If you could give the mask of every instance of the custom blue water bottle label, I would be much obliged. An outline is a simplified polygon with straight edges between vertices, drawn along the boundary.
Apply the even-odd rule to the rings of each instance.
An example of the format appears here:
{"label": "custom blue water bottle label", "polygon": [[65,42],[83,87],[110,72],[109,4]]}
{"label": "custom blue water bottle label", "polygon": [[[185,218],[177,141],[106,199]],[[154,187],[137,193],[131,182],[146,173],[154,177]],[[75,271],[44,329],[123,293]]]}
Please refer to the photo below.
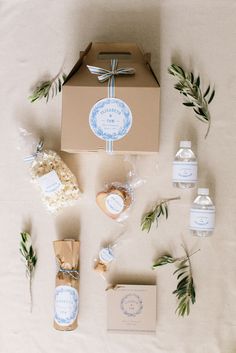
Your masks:
{"label": "custom blue water bottle label", "polygon": [[202,210],[191,208],[190,217],[190,229],[193,230],[212,231],[214,230],[215,220],[215,211],[214,209],[210,210]]}
{"label": "custom blue water bottle label", "polygon": [[174,161],[173,164],[173,182],[183,182],[181,183],[197,182],[197,162],[188,162]]}
{"label": "custom blue water bottle label", "polygon": [[56,323],[61,326],[68,326],[72,324],[76,319],[78,314],[79,299],[77,290],[71,286],[61,285],[62,286],[57,286],[55,290],[55,314],[54,318]]}
{"label": "custom blue water bottle label", "polygon": [[120,139],[127,135],[132,125],[132,114],[130,109],[127,104],[123,101],[119,99],[115,98],[105,98],[98,101],[92,108],[89,115],[89,121],[90,127],[94,134],[101,139],[108,141],[115,141]]}

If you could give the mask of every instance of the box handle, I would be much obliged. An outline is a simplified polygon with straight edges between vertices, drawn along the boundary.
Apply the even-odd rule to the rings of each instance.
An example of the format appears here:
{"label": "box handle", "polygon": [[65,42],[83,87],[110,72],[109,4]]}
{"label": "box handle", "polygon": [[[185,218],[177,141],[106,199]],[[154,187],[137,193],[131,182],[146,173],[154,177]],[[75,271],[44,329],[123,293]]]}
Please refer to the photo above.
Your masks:
{"label": "box handle", "polygon": [[98,59],[101,60],[110,60],[114,59],[127,60],[131,60],[132,56],[132,53],[128,52],[107,52],[103,51],[105,52],[99,52],[98,55]]}

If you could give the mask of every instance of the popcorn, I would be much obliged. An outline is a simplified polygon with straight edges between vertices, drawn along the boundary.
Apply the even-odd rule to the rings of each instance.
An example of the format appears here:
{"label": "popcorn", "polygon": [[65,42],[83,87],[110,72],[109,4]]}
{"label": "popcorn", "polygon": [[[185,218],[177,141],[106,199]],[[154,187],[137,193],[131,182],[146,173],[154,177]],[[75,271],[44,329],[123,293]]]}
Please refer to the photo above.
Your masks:
{"label": "popcorn", "polygon": [[65,207],[73,205],[75,201],[79,198],[80,192],[76,178],[70,170],[62,160],[56,152],[49,150],[44,150],[37,153],[36,157],[35,157],[31,166],[31,173],[32,181],[37,184],[41,191],[41,197],[43,202],[47,208],[51,212],[56,212]]}

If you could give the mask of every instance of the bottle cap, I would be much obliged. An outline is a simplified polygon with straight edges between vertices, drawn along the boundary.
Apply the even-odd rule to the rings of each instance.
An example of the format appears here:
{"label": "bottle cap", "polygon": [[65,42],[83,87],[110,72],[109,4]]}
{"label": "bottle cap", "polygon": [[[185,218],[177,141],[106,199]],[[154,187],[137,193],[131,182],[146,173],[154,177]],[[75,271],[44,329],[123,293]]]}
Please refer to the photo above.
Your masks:
{"label": "bottle cap", "polygon": [[191,141],[180,141],[180,147],[185,148],[191,148]]}
{"label": "bottle cap", "polygon": [[209,195],[209,189],[207,188],[198,188],[198,194],[201,195]]}

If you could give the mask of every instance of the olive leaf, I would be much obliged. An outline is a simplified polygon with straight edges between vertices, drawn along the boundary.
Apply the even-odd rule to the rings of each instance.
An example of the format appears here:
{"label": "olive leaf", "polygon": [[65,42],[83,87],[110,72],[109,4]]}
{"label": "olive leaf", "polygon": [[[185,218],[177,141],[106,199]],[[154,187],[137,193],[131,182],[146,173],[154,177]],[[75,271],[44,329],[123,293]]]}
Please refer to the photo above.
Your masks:
{"label": "olive leaf", "polygon": [[38,100],[45,98],[47,103],[49,99],[49,97],[53,98],[55,96],[60,92],[61,92],[62,86],[65,81],[67,76],[63,73],[62,74],[58,74],[54,79],[46,81],[44,81],[38,84],[32,93],[32,95],[28,97],[31,102],[32,103]]}
{"label": "olive leaf", "polygon": [[20,233],[21,238],[20,243],[20,247],[19,249],[25,264],[26,272],[26,277],[28,278],[29,282],[30,302],[30,311],[32,311],[32,280],[37,261],[37,256],[35,251],[33,248],[31,239],[31,235],[27,232],[24,232]]}
{"label": "olive leaf", "polygon": [[166,254],[167,255],[164,255],[158,258],[158,259],[153,266],[153,270],[154,269],[157,267],[165,265],[171,263],[173,263],[177,260],[175,259],[170,255]]}
{"label": "olive leaf", "polygon": [[168,203],[169,201],[178,200],[181,198],[179,197],[176,197],[172,198],[164,199],[158,202],[152,210],[144,214],[141,220],[141,227],[142,231],[146,231],[149,232],[153,223],[156,222],[156,226],[158,226],[159,217],[164,216],[166,220],[167,219],[169,214],[168,211]]}
{"label": "olive leaf", "polygon": [[215,90],[210,88],[210,84],[203,94],[200,84],[200,77],[195,78],[192,72],[186,72],[178,65],[173,64],[168,68],[168,72],[175,77],[178,81],[174,87],[184,96],[185,100],[182,104],[188,107],[192,107],[195,113],[195,116],[201,121],[209,125],[206,132],[205,138],[207,137],[210,130],[211,120],[210,112],[209,111],[208,106],[212,101],[215,95]]}
{"label": "olive leaf", "polygon": [[155,263],[152,268],[155,269],[160,266],[172,263],[177,263],[177,268],[173,274],[177,276],[178,283],[176,289],[172,293],[176,295],[178,302],[178,304],[175,312],[180,316],[189,315],[190,311],[190,306],[196,302],[196,296],[194,282],[192,272],[192,267],[190,257],[200,250],[200,249],[189,255],[186,249],[183,247],[185,251],[186,255],[180,258],[174,258],[169,254],[159,257]]}

